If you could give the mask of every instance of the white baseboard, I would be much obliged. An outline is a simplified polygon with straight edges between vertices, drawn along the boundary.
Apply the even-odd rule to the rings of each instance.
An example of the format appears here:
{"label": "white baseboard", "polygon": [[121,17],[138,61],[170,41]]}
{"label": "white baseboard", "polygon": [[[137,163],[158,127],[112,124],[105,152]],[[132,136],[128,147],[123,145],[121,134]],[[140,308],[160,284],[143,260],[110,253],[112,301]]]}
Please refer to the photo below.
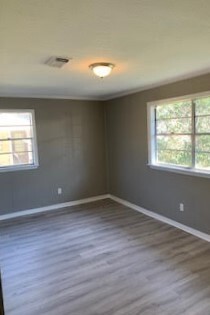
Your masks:
{"label": "white baseboard", "polygon": [[180,223],[149,210],[147,210],[139,206],[110,194],[106,194],[82,199],[63,203],[60,203],[43,207],[25,210],[7,214],[0,215],[0,221],[6,220],[19,217],[40,213],[48,211],[51,211],[63,208],[87,203],[105,199],[109,198],[117,202],[137,211],[148,216],[165,223],[175,227],[195,236],[204,240],[210,242],[210,235],[197,230]]}
{"label": "white baseboard", "polygon": [[92,197],[82,199],[68,202],[51,205],[43,207],[25,210],[7,214],[0,215],[0,221],[6,220],[10,219],[24,216],[28,215],[35,214],[43,212],[50,211],[67,207],[69,207],[82,204],[96,201],[108,198],[110,198],[110,195],[108,194],[103,194],[105,195],[100,195]]}
{"label": "white baseboard", "polygon": [[113,195],[109,195],[109,198],[128,207],[148,216],[160,221],[168,224],[184,231],[195,236],[204,240],[210,242],[210,235],[197,230],[180,223],[168,218],[156,213],[145,209],[141,207],[122,199],[117,197]]}

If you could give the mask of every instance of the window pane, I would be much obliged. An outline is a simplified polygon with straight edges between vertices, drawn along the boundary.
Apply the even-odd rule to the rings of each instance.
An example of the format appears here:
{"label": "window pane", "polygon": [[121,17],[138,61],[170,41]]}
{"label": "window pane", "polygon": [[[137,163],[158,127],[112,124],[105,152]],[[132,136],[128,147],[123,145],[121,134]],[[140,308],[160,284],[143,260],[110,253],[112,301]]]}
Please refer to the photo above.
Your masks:
{"label": "window pane", "polygon": [[205,152],[210,152],[210,135],[202,135],[198,136],[197,134],[196,139],[196,151]]}
{"label": "window pane", "polygon": [[186,135],[182,136],[178,135],[179,136],[175,135],[171,136],[157,136],[157,149],[160,150],[182,150],[191,151],[192,149],[192,143],[191,136]]}
{"label": "window pane", "polygon": [[11,126],[28,125],[32,125],[32,114],[27,112],[19,112],[21,113],[15,112],[9,112],[1,113],[0,111],[0,126]]}
{"label": "window pane", "polygon": [[188,133],[188,134],[192,132],[192,127],[191,118],[178,118],[180,119],[176,119],[160,120],[156,121],[156,128],[157,134],[172,134],[174,133],[179,134],[184,134]]}
{"label": "window pane", "polygon": [[200,169],[209,170],[210,170],[210,153],[196,153],[196,160],[195,158],[196,168]]}
{"label": "window pane", "polygon": [[0,141],[0,154],[11,153],[15,152],[32,151],[32,140],[28,140],[22,139],[24,140],[20,140],[4,141]]}
{"label": "window pane", "polygon": [[21,165],[33,165],[37,164],[36,157],[36,147],[34,147],[34,131],[35,131],[33,123],[33,112],[29,111],[23,111],[21,110],[16,112],[0,110],[0,167],[9,167]]}
{"label": "window pane", "polygon": [[27,127],[28,126],[14,126],[8,127],[10,126],[6,126],[4,127],[0,127],[0,139],[4,139],[23,138],[31,138],[33,137],[32,128],[31,126]]}
{"label": "window pane", "polygon": [[157,162],[159,163],[176,165],[177,166],[190,167],[192,162],[192,153],[188,151],[181,151],[163,150],[158,150],[157,153]]}
{"label": "window pane", "polygon": [[196,132],[199,133],[210,133],[210,116],[202,117],[202,116],[200,117],[196,117],[196,123],[195,121],[196,127]]}
{"label": "window pane", "polygon": [[170,103],[172,104],[158,105],[156,108],[156,119],[174,118],[177,117],[190,117],[191,115],[192,108],[191,103],[190,101],[179,101],[181,102]]}
{"label": "window pane", "polygon": [[0,154],[0,167],[12,166],[24,164],[33,164],[33,156],[31,152],[23,152],[23,153],[5,154]]}
{"label": "window pane", "polygon": [[210,115],[210,97],[204,97],[206,98],[202,98],[195,101],[195,106],[196,116],[203,115]]}

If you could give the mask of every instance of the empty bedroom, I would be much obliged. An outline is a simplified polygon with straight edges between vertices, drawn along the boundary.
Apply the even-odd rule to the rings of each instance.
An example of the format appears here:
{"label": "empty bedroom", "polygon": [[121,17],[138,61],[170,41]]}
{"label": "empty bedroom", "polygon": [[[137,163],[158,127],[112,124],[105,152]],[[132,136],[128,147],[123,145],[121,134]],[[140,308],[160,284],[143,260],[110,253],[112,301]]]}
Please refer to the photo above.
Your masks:
{"label": "empty bedroom", "polygon": [[0,0],[0,315],[210,315],[210,26],[210,0]]}

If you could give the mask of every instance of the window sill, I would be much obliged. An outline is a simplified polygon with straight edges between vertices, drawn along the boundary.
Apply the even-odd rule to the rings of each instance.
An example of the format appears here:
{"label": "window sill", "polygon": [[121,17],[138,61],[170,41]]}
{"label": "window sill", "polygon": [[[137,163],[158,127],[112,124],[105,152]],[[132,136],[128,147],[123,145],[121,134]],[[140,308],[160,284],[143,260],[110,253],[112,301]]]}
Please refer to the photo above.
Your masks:
{"label": "window sill", "polygon": [[184,168],[172,167],[162,165],[154,164],[148,164],[148,166],[152,169],[158,170],[171,172],[181,174],[193,176],[208,178],[210,178],[210,172],[207,172],[199,170],[185,169]]}
{"label": "window sill", "polygon": [[0,173],[10,172],[17,171],[31,170],[36,169],[40,166],[38,165],[23,165],[23,166],[7,167],[0,167]]}

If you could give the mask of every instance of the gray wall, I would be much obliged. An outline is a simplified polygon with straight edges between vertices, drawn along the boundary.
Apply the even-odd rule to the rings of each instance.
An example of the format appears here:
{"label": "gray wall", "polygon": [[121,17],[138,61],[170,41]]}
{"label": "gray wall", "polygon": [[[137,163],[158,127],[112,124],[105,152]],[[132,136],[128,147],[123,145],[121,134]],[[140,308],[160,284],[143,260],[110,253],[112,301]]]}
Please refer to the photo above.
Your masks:
{"label": "gray wall", "polygon": [[[99,102],[60,100],[26,99],[0,98],[0,109],[11,108],[35,109],[35,114],[37,131],[39,162],[39,169],[2,173],[0,173],[0,214],[49,205],[88,197],[107,193],[106,172],[105,137],[104,118],[104,104]],[[63,192],[62,196],[57,194],[57,187],[63,187]]]}
{"label": "gray wall", "polygon": [[[192,227],[210,234],[210,179],[178,174],[162,171],[150,169],[147,165],[148,156],[147,149],[147,102],[167,98],[181,96],[210,90],[210,75],[206,75],[188,80],[184,80],[177,83],[167,85],[128,96],[120,98],[107,102],[106,110],[107,130],[107,137],[109,157],[109,189],[110,193],[126,200]],[[179,203],[185,203],[185,212],[179,212]]]}
{"label": "gray wall", "polygon": [[[147,102],[167,98],[179,96],[210,90],[210,74],[182,81],[106,102],[30,99],[0,98],[0,108],[35,108],[39,158],[40,165],[38,169],[5,173],[0,173],[0,214],[6,213],[58,203],[89,197],[109,192],[114,195],[207,233],[210,233],[210,179],[177,174],[168,172],[150,169],[147,165]],[[185,212],[179,212],[179,206],[181,202],[185,204]],[[57,194],[57,187],[63,187],[63,195]],[[104,109],[106,113],[106,127],[104,123]],[[104,140],[106,132],[107,141]]]}

